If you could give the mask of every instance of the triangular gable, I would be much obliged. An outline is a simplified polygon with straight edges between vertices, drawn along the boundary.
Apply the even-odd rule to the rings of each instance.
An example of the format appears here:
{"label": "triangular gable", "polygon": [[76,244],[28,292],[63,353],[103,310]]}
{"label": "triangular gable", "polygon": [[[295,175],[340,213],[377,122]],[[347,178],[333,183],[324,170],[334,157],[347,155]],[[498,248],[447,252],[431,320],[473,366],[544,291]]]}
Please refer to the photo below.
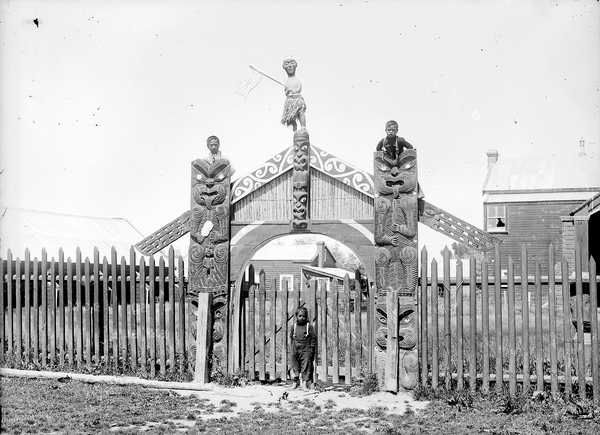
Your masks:
{"label": "triangular gable", "polygon": [[[358,168],[311,144],[310,151],[310,166],[351,187],[361,193],[374,198],[374,178],[372,174]],[[232,183],[231,194],[231,203],[234,204],[254,191],[282,175],[293,168],[293,161],[294,155],[291,147],[277,154],[253,171],[237,179]]]}

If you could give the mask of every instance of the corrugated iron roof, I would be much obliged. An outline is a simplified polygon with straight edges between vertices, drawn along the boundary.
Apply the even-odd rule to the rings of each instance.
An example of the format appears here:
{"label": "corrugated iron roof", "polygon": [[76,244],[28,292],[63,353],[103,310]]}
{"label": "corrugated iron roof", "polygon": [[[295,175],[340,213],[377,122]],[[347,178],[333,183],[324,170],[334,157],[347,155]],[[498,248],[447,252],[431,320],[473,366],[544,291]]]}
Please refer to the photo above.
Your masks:
{"label": "corrugated iron roof", "polygon": [[500,156],[496,162],[490,165],[483,189],[484,193],[515,191],[551,191],[557,189],[571,189],[575,190],[596,189],[600,188],[600,160],[596,154],[588,154],[584,156],[571,155],[565,156],[535,157],[504,158]]}
{"label": "corrugated iron roof", "polygon": [[105,218],[71,215],[13,208],[0,209],[0,256],[5,257],[9,248],[14,256],[24,258],[25,248],[29,249],[31,257],[41,258],[42,251],[45,247],[49,260],[53,257],[58,258],[59,249],[63,248],[65,259],[69,257],[74,260],[77,248],[81,249],[83,260],[87,257],[93,259],[94,247],[98,248],[100,256],[110,258],[111,249],[114,245],[119,257],[124,256],[128,259],[130,248],[144,236],[125,219],[117,218]]}
{"label": "corrugated iron roof", "polygon": [[317,245],[293,245],[289,246],[283,245],[267,245],[254,254],[253,260],[273,260],[296,261],[301,261],[310,262],[317,257]]}

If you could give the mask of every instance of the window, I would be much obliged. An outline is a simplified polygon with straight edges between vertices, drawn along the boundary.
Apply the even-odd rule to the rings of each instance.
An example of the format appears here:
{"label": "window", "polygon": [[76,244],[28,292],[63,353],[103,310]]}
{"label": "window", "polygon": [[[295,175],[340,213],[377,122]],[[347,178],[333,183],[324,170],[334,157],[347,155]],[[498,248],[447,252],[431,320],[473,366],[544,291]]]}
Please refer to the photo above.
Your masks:
{"label": "window", "polygon": [[283,282],[285,279],[288,283],[288,292],[289,292],[293,291],[294,287],[294,276],[291,274],[281,274],[280,277],[280,291],[284,290],[283,289]]}
{"label": "window", "polygon": [[491,205],[486,205],[486,226],[488,232],[507,232],[506,204],[495,204]]}

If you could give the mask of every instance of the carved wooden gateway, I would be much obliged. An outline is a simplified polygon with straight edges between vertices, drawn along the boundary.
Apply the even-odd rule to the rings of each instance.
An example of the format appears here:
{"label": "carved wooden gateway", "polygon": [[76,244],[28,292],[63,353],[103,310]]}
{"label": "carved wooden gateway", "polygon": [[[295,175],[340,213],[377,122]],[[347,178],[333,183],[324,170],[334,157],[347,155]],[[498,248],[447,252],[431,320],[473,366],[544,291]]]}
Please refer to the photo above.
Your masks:
{"label": "carved wooden gateway", "polygon": [[418,247],[417,226],[420,222],[460,242],[480,250],[486,250],[497,244],[499,240],[423,200],[418,184],[416,150],[408,149],[394,157],[382,152],[374,152],[374,176],[310,144],[308,133],[303,129],[294,133],[292,144],[252,172],[230,182],[230,162],[223,158],[209,160],[199,159],[192,162],[191,208],[137,245],[145,255],[152,255],[186,233],[190,233],[188,292],[191,296],[190,312],[197,315],[195,333],[189,340],[189,355],[195,362],[195,380],[202,382],[210,381],[210,359],[231,374],[244,368],[244,322],[241,315],[244,300],[241,294],[241,282],[255,252],[275,237],[300,233],[324,234],[350,247],[364,265],[368,279],[367,292],[375,291],[375,306],[369,309],[369,357],[384,389],[392,391],[415,388],[418,380],[418,361],[416,323],[417,282],[418,278],[417,257]]}

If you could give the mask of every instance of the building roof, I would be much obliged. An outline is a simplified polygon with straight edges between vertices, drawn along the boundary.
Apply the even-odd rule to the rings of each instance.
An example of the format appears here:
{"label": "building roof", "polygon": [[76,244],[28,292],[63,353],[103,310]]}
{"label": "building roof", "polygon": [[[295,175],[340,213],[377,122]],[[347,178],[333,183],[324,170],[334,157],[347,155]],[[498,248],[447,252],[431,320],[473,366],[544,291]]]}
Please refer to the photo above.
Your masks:
{"label": "building roof", "polygon": [[268,261],[279,260],[287,261],[312,262],[318,255],[317,244],[313,244],[309,245],[293,245],[289,246],[283,245],[267,245],[254,254],[253,260],[264,260]]}
{"label": "building roof", "polygon": [[320,275],[331,278],[336,278],[343,281],[346,275],[349,275],[349,279],[354,279],[356,273],[339,268],[332,268],[312,266],[302,266],[302,272],[306,274],[307,271],[311,276]]}
{"label": "building roof", "polygon": [[600,160],[598,155],[588,153],[587,155],[575,155],[540,157],[498,158],[497,162],[489,162],[488,172],[483,187],[483,193],[521,193],[525,191],[541,193],[545,192],[570,191],[597,191],[600,187]]}
{"label": "building roof", "polygon": [[117,218],[105,218],[71,215],[13,208],[1,208],[0,213],[0,256],[5,257],[10,248],[13,257],[24,258],[25,248],[29,249],[31,257],[41,258],[42,249],[46,249],[48,259],[54,257],[58,259],[59,248],[63,249],[65,258],[75,258],[77,248],[81,248],[82,258],[93,258],[94,247],[98,248],[100,256],[109,258],[111,254],[111,248],[115,247],[118,255],[128,258],[130,248],[144,236],[125,219]]}

